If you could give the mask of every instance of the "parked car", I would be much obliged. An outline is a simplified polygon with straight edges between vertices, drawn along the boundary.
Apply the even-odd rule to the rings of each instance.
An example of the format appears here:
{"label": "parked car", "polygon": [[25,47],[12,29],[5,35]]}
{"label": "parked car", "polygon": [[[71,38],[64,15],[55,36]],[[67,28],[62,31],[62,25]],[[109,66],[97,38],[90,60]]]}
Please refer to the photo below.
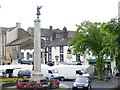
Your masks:
{"label": "parked car", "polygon": [[21,78],[25,77],[30,78],[31,76],[31,71],[29,70],[20,70],[18,73],[18,77],[23,77]]}
{"label": "parked car", "polygon": [[4,78],[5,76],[5,71],[1,70],[0,70],[0,78]]}
{"label": "parked car", "polygon": [[3,76],[3,73],[0,69],[0,78],[4,77]]}
{"label": "parked car", "polygon": [[91,82],[90,78],[82,76],[80,76],[76,78],[73,84],[72,89],[75,90],[81,89],[90,90],[91,88]]}

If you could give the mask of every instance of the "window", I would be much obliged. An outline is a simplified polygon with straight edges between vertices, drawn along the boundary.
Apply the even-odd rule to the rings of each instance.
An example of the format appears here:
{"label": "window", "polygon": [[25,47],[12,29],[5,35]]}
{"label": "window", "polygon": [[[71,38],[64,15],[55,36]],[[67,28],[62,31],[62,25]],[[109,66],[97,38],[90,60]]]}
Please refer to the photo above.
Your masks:
{"label": "window", "polygon": [[19,59],[19,54],[17,54],[17,59]]}
{"label": "window", "polygon": [[30,54],[31,53],[27,52],[27,60],[29,60],[30,56]]}
{"label": "window", "polygon": [[51,52],[51,47],[49,47],[49,52]]}
{"label": "window", "polygon": [[64,55],[62,54],[60,54],[60,62],[63,62],[64,60]]}
{"label": "window", "polygon": [[52,56],[50,52],[48,55],[48,61],[52,61]]}
{"label": "window", "polygon": [[81,62],[80,58],[80,54],[76,54],[76,60],[77,62]]}
{"label": "window", "polygon": [[48,37],[46,37],[46,41],[50,41],[50,38]]}
{"label": "window", "polygon": [[48,61],[51,61],[52,57],[51,53],[52,51],[50,46],[48,49]]}
{"label": "window", "polygon": [[56,38],[60,38],[61,36],[61,34],[56,34]]}
{"label": "window", "polygon": [[63,46],[60,46],[60,53],[63,53]]}
{"label": "window", "polygon": [[25,58],[24,57],[24,53],[22,51],[21,55],[21,59]]}

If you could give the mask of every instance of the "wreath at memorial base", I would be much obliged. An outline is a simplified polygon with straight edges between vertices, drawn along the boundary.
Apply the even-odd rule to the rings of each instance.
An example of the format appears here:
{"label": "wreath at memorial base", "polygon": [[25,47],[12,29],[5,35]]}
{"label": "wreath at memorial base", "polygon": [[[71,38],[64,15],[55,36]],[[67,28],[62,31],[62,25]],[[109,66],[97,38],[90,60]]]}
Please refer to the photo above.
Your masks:
{"label": "wreath at memorial base", "polygon": [[59,88],[60,82],[59,80],[55,79],[56,80],[47,79],[45,80],[40,80],[40,83],[35,82],[37,81],[29,80],[17,80],[16,85],[17,88]]}

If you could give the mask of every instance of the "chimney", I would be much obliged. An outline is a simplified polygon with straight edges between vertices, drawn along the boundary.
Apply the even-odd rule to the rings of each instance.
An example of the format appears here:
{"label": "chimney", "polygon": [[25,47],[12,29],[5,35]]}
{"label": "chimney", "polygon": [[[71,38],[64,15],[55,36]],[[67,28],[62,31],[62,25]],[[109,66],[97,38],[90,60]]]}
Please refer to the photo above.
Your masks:
{"label": "chimney", "polygon": [[17,28],[21,28],[21,23],[17,22],[16,25]]}
{"label": "chimney", "polygon": [[52,40],[55,40],[56,38],[56,33],[54,31],[52,34]]}
{"label": "chimney", "polygon": [[54,31],[52,31],[53,27],[51,26],[49,26],[50,31],[52,39],[52,40],[56,39],[56,35]]}
{"label": "chimney", "polygon": [[64,26],[62,33],[62,39],[64,39],[68,37],[68,32],[66,27]]}
{"label": "chimney", "polygon": [[49,29],[52,30],[52,26],[49,26]]}

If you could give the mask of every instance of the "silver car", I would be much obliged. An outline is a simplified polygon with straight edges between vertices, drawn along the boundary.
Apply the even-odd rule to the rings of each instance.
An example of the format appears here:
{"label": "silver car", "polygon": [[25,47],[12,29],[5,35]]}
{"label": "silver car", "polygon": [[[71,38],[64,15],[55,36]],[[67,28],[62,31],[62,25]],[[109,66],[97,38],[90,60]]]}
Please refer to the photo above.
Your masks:
{"label": "silver car", "polygon": [[91,88],[91,82],[90,78],[81,76],[79,77],[77,77],[74,82],[72,88],[74,90],[82,89],[86,90],[90,90]]}

